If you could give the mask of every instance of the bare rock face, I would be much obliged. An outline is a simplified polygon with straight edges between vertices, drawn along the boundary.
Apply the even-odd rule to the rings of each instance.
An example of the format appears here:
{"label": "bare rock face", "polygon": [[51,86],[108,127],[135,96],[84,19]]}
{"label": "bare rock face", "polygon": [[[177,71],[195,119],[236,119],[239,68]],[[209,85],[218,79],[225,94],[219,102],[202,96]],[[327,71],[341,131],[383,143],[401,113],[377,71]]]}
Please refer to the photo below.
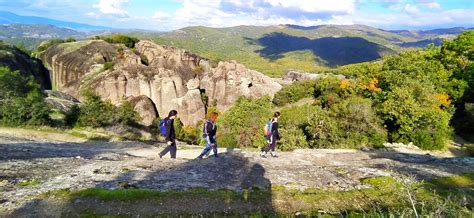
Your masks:
{"label": "bare rock face", "polygon": [[51,71],[51,81],[56,89],[78,98],[79,98],[79,93],[81,81],[85,75],[94,73],[100,71],[104,63],[111,61],[116,55],[116,48],[112,45],[104,41],[98,40],[92,40],[88,41],[84,41],[65,43],[53,46],[40,55],[40,58],[46,66]]}
{"label": "bare rock face", "polygon": [[219,63],[216,69],[212,69],[211,72],[206,73],[201,81],[201,89],[205,90],[210,102],[216,102],[219,111],[224,111],[233,105],[240,96],[244,96],[254,98],[261,97],[267,95],[273,96],[277,91],[281,89],[281,85],[275,82],[270,78],[256,71],[245,68],[245,66],[235,61],[229,61],[225,62],[219,62]]}
{"label": "bare rock face", "polygon": [[[149,41],[141,41],[136,44],[134,51],[120,45],[112,45],[102,41],[86,41],[84,46],[72,52],[65,54],[65,50],[72,50],[68,47],[64,48],[51,47],[41,57],[48,65],[55,76],[53,80],[58,89],[76,97],[79,89],[92,89],[104,99],[110,100],[113,104],[119,104],[124,99],[129,100],[140,96],[144,105],[150,102],[146,103],[145,97],[153,103],[160,117],[166,116],[170,110],[176,109],[182,122],[186,125],[194,125],[205,117],[205,110],[206,106],[202,100],[203,94],[207,95],[210,102],[215,102],[219,111],[226,111],[240,96],[257,97],[267,95],[271,96],[279,90],[281,86],[268,77],[256,71],[250,70],[235,61],[220,62],[217,68],[212,68],[207,60],[182,49],[158,45]],[[141,110],[139,105],[138,111],[144,119],[144,123],[152,120],[151,110]],[[97,71],[97,66],[101,70],[104,63],[112,60],[114,64],[113,69],[103,71]],[[77,54],[77,60],[73,57]]]}
{"label": "bare rock face", "polygon": [[131,96],[126,99],[128,101],[133,105],[135,111],[136,111],[141,115],[142,119],[141,123],[147,126],[151,125],[153,122],[153,120],[157,118],[157,112],[155,106],[155,105],[152,100],[147,97],[147,96],[142,95],[140,96]]}
{"label": "bare rock face", "polygon": [[342,75],[327,74],[323,74],[307,73],[294,70],[289,70],[282,78],[284,82],[304,81],[307,80],[317,80],[321,78],[330,77],[330,76],[335,77],[342,79],[343,79],[346,77]]}
{"label": "bare rock face", "polygon": [[47,96],[44,100],[53,108],[61,111],[66,112],[71,109],[74,105],[78,105],[80,102],[76,99],[64,93],[58,91],[46,90],[45,89],[45,93]]}

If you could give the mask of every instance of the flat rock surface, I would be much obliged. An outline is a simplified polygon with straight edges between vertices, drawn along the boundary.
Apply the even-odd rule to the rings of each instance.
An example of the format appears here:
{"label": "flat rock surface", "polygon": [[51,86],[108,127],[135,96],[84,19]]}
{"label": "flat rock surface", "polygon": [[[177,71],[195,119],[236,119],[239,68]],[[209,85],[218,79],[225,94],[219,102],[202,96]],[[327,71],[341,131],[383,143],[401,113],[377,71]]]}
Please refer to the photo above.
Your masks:
{"label": "flat rock surface", "polygon": [[[0,130],[0,215],[13,211],[24,206],[35,197],[48,191],[66,188],[81,189],[97,187],[114,189],[125,183],[136,187],[160,190],[183,190],[191,188],[206,188],[210,190],[223,189],[241,190],[250,187],[259,186],[280,185],[296,189],[315,188],[337,190],[349,190],[366,188],[359,180],[363,178],[401,174],[409,174],[420,180],[443,176],[450,176],[474,171],[474,158],[464,157],[437,157],[425,154],[382,151],[337,150],[298,150],[291,152],[280,152],[277,158],[261,158],[258,153],[238,150],[220,149],[219,158],[209,157],[202,160],[194,160],[201,151],[201,147],[178,147],[178,159],[170,159],[168,155],[160,159],[157,153],[163,148],[164,144],[149,144],[141,142],[89,142],[66,137],[34,137],[20,131],[4,131]],[[35,178],[40,184],[20,186],[22,181],[30,181]]]}

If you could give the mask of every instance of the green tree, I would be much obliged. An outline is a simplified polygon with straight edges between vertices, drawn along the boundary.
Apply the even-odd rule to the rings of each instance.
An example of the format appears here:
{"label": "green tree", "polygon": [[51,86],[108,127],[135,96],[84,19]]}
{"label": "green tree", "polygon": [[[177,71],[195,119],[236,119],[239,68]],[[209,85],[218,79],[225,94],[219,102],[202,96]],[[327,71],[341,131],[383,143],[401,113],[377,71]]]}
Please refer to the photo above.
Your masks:
{"label": "green tree", "polygon": [[12,126],[18,126],[29,125],[33,126],[40,125],[44,125],[48,124],[50,120],[49,117],[50,110],[47,104],[45,103],[44,98],[39,85],[32,76],[27,77],[23,75],[18,71],[12,71],[8,68],[0,67],[0,121],[1,125]]}

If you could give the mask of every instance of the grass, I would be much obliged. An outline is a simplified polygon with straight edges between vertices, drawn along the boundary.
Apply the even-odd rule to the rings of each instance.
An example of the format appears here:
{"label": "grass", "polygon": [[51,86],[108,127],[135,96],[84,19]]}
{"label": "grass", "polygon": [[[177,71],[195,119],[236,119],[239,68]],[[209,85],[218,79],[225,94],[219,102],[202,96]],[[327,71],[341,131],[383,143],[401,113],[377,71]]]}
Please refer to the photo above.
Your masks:
{"label": "grass", "polygon": [[[161,191],[146,189],[125,189],[109,190],[98,188],[94,188],[76,191],[64,190],[52,191],[44,194],[43,197],[58,197],[71,199],[82,198],[96,198],[104,202],[115,201],[139,203],[141,201],[154,201],[163,203],[170,202],[188,202],[198,200],[211,199],[228,204],[246,202],[255,205],[262,205],[266,202],[271,202],[277,214],[294,214],[297,210],[306,215],[320,216],[321,214],[354,216],[358,217],[363,216],[375,217],[396,216],[403,214],[407,216],[413,216],[414,214],[406,194],[406,188],[400,181],[390,177],[365,178],[361,182],[371,188],[358,190],[342,191],[327,189],[307,189],[303,191],[287,188],[283,186],[273,186],[269,189],[260,189],[256,188],[248,189],[238,192],[230,190],[221,190],[211,191],[200,188],[191,189],[183,191]],[[410,185],[410,189],[416,197],[415,205],[419,214],[426,216],[448,215],[455,216],[467,216],[471,214],[474,201],[471,196],[467,196],[467,203],[463,205],[458,203],[458,199],[464,198],[471,192],[465,192],[466,188],[472,190],[474,178],[473,174],[466,174],[457,176],[438,178],[425,182],[420,182]],[[446,190],[442,195],[436,194],[435,190]]]}
{"label": "grass", "polygon": [[42,182],[38,179],[33,179],[29,180],[21,181],[21,182],[17,184],[22,187],[37,185],[41,183]]}

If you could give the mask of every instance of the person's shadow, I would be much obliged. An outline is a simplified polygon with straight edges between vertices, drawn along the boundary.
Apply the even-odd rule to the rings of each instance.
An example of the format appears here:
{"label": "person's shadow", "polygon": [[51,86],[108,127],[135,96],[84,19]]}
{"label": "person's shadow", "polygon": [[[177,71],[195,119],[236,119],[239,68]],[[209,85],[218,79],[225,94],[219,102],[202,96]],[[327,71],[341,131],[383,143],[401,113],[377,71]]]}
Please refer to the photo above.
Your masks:
{"label": "person's shadow", "polygon": [[[266,216],[272,216],[276,214],[272,202],[271,182],[265,176],[265,170],[263,166],[250,160],[241,154],[233,152],[229,153],[223,153],[217,158],[212,157],[202,160],[190,160],[176,165],[172,160],[166,160],[159,168],[143,176],[143,171],[131,171],[121,174],[112,180],[98,183],[94,187],[107,190],[126,189],[131,191],[148,190],[159,193],[148,199],[121,200],[115,199],[104,200],[94,197],[80,197],[74,196],[65,203],[56,204],[48,199],[39,199],[33,200],[6,216],[15,217],[33,216],[38,217],[74,217],[86,214],[95,215],[144,216],[148,217],[155,216],[176,216],[187,215],[226,216],[230,215],[241,216],[251,215]],[[56,208],[51,211],[47,208]]]}

